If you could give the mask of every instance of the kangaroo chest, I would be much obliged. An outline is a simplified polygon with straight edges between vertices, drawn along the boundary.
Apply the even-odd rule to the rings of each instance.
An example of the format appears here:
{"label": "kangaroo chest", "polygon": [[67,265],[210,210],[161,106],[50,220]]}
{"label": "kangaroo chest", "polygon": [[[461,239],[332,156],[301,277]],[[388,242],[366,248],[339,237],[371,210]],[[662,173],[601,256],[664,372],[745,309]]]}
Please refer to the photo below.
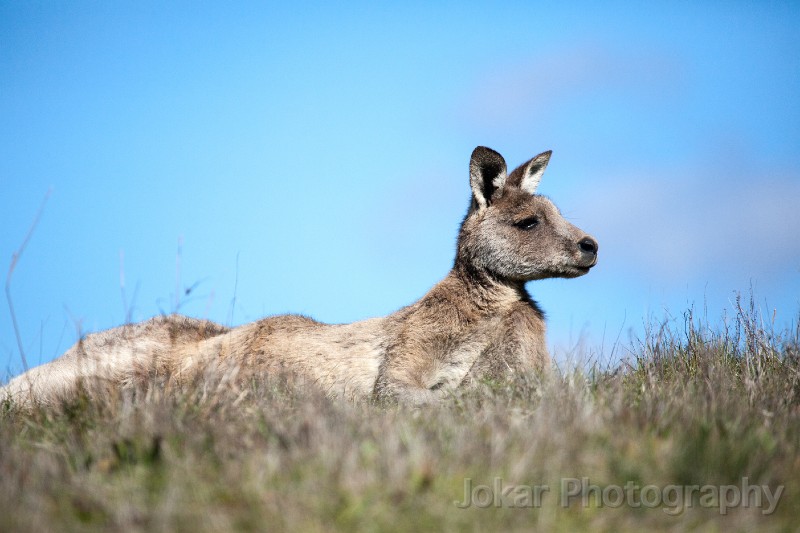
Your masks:
{"label": "kangaroo chest", "polygon": [[432,370],[424,381],[427,387],[433,389],[444,387],[450,388],[458,386],[470,372],[474,366],[497,350],[498,346],[505,344],[507,335],[506,316],[496,316],[484,320],[463,331],[447,336],[432,343]]}

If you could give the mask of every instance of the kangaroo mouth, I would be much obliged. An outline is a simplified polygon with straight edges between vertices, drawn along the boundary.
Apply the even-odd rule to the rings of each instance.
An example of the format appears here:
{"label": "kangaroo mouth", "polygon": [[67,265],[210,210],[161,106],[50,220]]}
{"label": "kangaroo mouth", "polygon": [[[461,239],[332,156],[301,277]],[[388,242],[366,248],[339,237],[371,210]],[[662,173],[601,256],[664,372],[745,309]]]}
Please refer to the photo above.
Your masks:
{"label": "kangaroo mouth", "polygon": [[578,265],[578,268],[584,272],[585,273],[587,272],[597,264],[598,260],[597,255],[594,255],[591,260],[590,264]]}
{"label": "kangaroo mouth", "polygon": [[589,264],[585,265],[578,264],[571,266],[575,273],[573,277],[577,277],[582,276],[586,274],[598,263],[596,259]]}

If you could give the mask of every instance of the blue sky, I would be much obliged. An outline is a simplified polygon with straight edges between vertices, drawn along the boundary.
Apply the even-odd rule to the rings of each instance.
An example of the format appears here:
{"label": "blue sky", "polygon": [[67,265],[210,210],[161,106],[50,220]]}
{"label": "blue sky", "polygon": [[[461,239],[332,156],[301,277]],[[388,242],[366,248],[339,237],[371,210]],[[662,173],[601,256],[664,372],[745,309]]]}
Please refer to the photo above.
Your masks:
{"label": "blue sky", "polygon": [[[579,339],[607,359],[614,339],[640,333],[648,318],[679,317],[692,304],[715,320],[732,305],[736,292],[753,290],[766,318],[782,327],[797,320],[800,303],[800,8],[795,2],[539,3],[352,3],[346,4],[105,2],[3,2],[0,7],[0,263],[4,274],[48,191],[52,190],[36,229],[15,270],[10,287],[25,352],[31,365],[53,359],[83,334],[173,310],[235,326],[268,315],[299,311],[326,322],[347,322],[388,313],[417,299],[450,270],[457,228],[469,202],[468,157],[475,145],[493,146],[514,166],[549,148],[555,153],[540,187],[573,223],[595,236],[600,244],[600,265],[583,279],[534,282],[527,287],[549,315],[549,344],[562,359]],[[7,304],[0,305],[0,375],[15,374],[22,368]]]}

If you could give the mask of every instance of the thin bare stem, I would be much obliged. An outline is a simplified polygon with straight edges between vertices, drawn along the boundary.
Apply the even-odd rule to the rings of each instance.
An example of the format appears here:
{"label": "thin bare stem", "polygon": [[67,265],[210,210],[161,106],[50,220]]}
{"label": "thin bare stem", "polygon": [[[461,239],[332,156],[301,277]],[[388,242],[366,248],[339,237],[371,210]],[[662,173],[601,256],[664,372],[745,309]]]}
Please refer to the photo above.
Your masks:
{"label": "thin bare stem", "polygon": [[124,316],[125,323],[127,324],[131,322],[131,317],[130,308],[128,307],[125,288],[125,280],[124,257],[124,250],[120,249],[119,258],[120,256],[120,286],[122,301]]}
{"label": "thin bare stem", "polygon": [[176,313],[179,311],[181,304],[181,284],[180,280],[181,276],[181,262],[182,254],[183,238],[181,235],[178,240],[178,245],[176,257],[176,278],[175,295],[174,308],[173,312]]}
{"label": "thin bare stem", "polygon": [[12,255],[9,269],[7,274],[5,286],[5,293],[20,354],[23,366],[23,370],[27,372],[28,366],[14,308],[10,290],[12,277],[19,260],[28,244],[41,217],[46,203],[52,192],[52,187],[47,192],[21,245]]}
{"label": "thin bare stem", "polygon": [[236,261],[235,276],[233,296],[231,300],[230,313],[227,326],[232,326],[236,303],[238,287],[239,267],[239,254],[237,251],[236,257]]}

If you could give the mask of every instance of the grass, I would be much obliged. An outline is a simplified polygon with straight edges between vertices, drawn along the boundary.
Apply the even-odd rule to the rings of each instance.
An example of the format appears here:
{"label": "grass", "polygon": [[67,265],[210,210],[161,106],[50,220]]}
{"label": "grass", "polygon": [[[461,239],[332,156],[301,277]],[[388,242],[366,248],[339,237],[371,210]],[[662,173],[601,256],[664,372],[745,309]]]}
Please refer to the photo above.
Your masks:
{"label": "grass", "polygon": [[[156,381],[127,390],[107,388],[98,399],[80,392],[55,408],[24,410],[9,403],[0,404],[0,530],[5,531],[301,531],[553,531],[600,530],[794,531],[800,514],[800,331],[774,333],[760,321],[755,309],[740,306],[735,318],[714,330],[687,312],[682,324],[660,324],[650,329],[624,362],[611,366],[585,365],[557,370],[547,377],[524,376],[512,382],[484,384],[480,389],[456,394],[440,405],[416,410],[394,405],[354,404],[328,400],[312,389],[291,389],[282,379],[243,375],[234,369],[217,370],[178,390],[167,390]],[[752,486],[784,487],[777,508],[765,515],[766,505],[719,507],[731,493],[712,492],[722,486],[742,487],[743,477]],[[659,506],[616,505],[614,497],[628,484],[633,505],[646,497],[663,496]],[[565,500],[561,488],[583,478],[600,488]],[[535,507],[515,507],[533,486],[549,487]],[[461,510],[465,483],[471,483],[479,504]],[[494,506],[495,487],[511,491]],[[669,486],[711,488],[687,494]],[[609,498],[597,497],[605,488]]]}

